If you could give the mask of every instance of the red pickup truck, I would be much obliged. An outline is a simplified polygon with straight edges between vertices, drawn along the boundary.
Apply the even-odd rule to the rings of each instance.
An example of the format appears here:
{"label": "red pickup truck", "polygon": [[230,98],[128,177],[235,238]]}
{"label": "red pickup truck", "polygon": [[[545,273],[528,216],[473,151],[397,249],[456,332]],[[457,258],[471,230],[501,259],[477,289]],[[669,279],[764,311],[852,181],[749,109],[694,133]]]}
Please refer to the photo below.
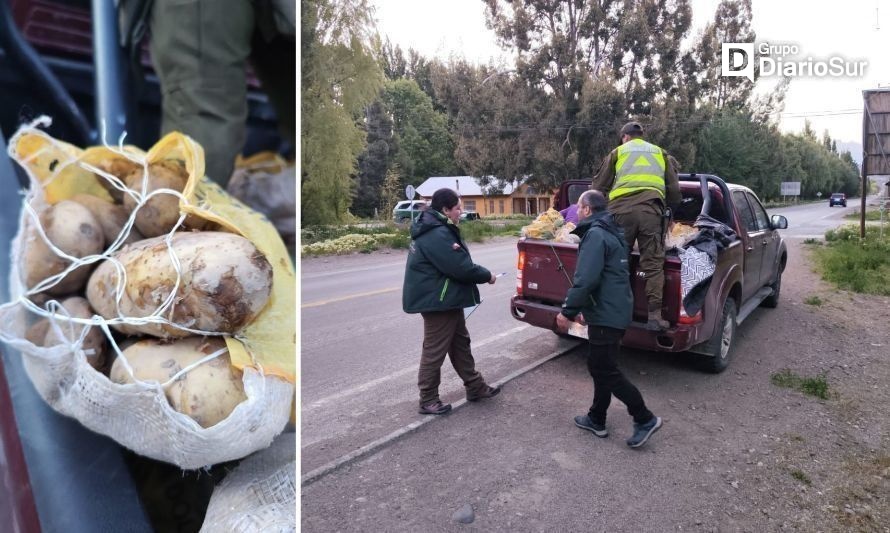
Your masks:
{"label": "red pickup truck", "polygon": [[[682,304],[682,262],[677,250],[668,250],[665,261],[665,279],[662,314],[671,325],[668,330],[659,332],[646,329],[647,311],[644,280],[637,276],[638,252],[632,252],[630,263],[631,284],[634,296],[633,322],[623,337],[623,345],[652,351],[673,352],[689,351],[703,356],[700,360],[704,370],[715,373],[725,370],[729,363],[736,327],[759,306],[777,307],[781,285],[781,277],[787,261],[786,245],[777,230],[787,228],[787,219],[780,215],[769,217],[756,195],[746,187],[730,184],[714,175],[680,174],[682,202],[672,215],[676,223],[693,224],[700,215],[707,215],[731,229],[738,236],[719,251],[701,309],[690,316]],[[511,300],[511,314],[518,320],[556,332],[555,318],[571,285],[577,257],[577,245],[533,239],[520,239],[518,246],[518,269],[516,293]],[[558,197],[557,210],[574,203],[591,182],[582,180],[571,180],[562,184]],[[569,334],[586,338],[586,328],[573,327]]]}

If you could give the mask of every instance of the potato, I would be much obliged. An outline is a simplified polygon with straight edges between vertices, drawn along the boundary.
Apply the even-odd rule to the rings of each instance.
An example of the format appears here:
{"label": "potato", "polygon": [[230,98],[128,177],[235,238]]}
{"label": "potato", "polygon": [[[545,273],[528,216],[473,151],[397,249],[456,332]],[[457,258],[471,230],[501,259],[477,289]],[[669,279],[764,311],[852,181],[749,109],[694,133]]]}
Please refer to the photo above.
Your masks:
{"label": "potato", "polygon": [[[142,165],[124,158],[117,158],[104,161],[95,166],[108,173],[119,179],[122,183],[126,184],[126,177],[130,174],[142,168]],[[115,187],[103,176],[97,175],[98,180],[106,189],[114,200],[117,205],[123,202],[124,193]]]}
{"label": "potato", "polygon": [[[105,239],[105,246],[108,246],[117,239],[127,222],[129,217],[129,213],[126,208],[121,205],[114,204],[92,195],[86,194],[77,194],[70,199],[89,209],[102,228]],[[131,243],[144,240],[144,236],[133,226],[123,243]]]}
{"label": "potato", "polygon": [[30,326],[25,335],[25,339],[37,346],[43,347],[46,335],[50,325],[48,318],[41,318],[31,326]]}
{"label": "potato", "polygon": [[[79,258],[103,252],[104,234],[100,224],[87,208],[73,201],[64,200],[44,210],[39,216],[40,223],[50,241],[67,254]],[[32,228],[25,243],[22,268],[25,275],[26,286],[30,288],[47,278],[60,273],[68,267],[70,262],[58,256],[51,250],[38,233],[36,228]],[[51,295],[63,295],[80,291],[89,276],[91,266],[85,265],[70,273],[54,286],[44,291]]]}
{"label": "potato", "polygon": [[[58,329],[65,337],[59,338],[59,331],[51,326],[48,327],[43,341],[42,346],[49,347],[63,343],[70,344],[80,337],[83,327],[89,327],[90,329],[83,341],[82,348],[86,353],[87,362],[95,369],[99,370],[105,365],[107,341],[103,331],[97,326],[83,326],[79,324],[69,324],[64,321],[64,314],[60,312],[61,318],[57,320]],[[72,318],[91,318],[94,314],[86,299],[82,297],[76,296],[65,299],[60,303]]]}
{"label": "potato", "polygon": [[[227,352],[192,369],[164,389],[165,395],[173,409],[190,417],[203,427],[208,428],[227,418],[238,404],[246,400],[242,380],[242,373],[231,367],[230,357]],[[139,341],[121,352],[129,363],[136,378],[142,381],[166,382],[182,369],[217,351],[226,347],[224,339],[214,337],[208,338],[193,336],[166,343],[155,339]],[[118,356],[112,366],[109,376],[112,382],[123,384],[134,382]]]}
{"label": "potato", "polygon": [[[147,238],[164,235],[170,232],[180,217],[179,204],[179,198],[171,194],[160,194],[153,197],[140,208],[136,216],[135,223],[136,228]],[[150,164],[148,169],[149,175],[146,193],[165,188],[182,192],[188,179],[188,175],[183,162],[176,160],[164,160],[159,162]],[[127,187],[141,193],[144,176],[143,168],[138,168],[126,178]],[[205,224],[204,220],[194,216],[188,216],[184,222],[185,229],[202,229]],[[136,208],[136,202],[131,196],[127,195],[123,199],[123,204],[129,213]]]}
{"label": "potato", "polygon": [[[173,304],[164,316],[172,322],[193,329],[223,333],[236,333],[253,320],[267,304],[272,288],[272,267],[263,255],[247,239],[235,234],[219,232],[178,232],[172,238],[173,249],[180,261],[182,278]],[[157,237],[129,245],[112,257],[120,261],[126,271],[126,283],[120,304],[120,311],[124,317],[147,317],[156,311],[170,294],[176,281],[176,275],[164,237]],[[94,272],[87,285],[86,297],[99,314],[108,319],[118,317],[115,299],[119,276],[111,261],[104,261]],[[194,334],[170,325],[147,324],[113,326],[124,334],[146,334],[164,338],[186,337]]]}

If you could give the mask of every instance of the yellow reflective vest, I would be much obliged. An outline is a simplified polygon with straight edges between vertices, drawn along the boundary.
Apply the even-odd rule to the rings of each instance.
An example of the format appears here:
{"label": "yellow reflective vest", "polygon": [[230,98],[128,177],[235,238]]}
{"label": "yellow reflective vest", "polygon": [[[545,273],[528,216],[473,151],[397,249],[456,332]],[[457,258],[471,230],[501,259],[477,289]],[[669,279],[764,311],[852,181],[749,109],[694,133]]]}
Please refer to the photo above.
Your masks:
{"label": "yellow reflective vest", "polygon": [[609,200],[636,193],[645,190],[653,190],[658,192],[664,201],[665,195],[665,159],[663,151],[660,147],[646,142],[641,139],[633,139],[617,147],[617,158],[615,166],[615,181],[609,194]]}

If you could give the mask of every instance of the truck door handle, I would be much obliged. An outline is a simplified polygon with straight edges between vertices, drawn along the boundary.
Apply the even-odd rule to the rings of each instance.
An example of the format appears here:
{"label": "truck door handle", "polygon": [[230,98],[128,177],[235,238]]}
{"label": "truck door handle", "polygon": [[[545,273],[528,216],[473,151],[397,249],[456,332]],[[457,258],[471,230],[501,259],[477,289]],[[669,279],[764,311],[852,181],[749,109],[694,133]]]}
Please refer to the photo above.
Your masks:
{"label": "truck door handle", "polygon": [[765,238],[762,242],[762,245],[765,246],[766,246],[768,242]]}
{"label": "truck door handle", "polygon": [[753,246],[749,246],[745,249],[749,252],[753,251],[754,247]]}

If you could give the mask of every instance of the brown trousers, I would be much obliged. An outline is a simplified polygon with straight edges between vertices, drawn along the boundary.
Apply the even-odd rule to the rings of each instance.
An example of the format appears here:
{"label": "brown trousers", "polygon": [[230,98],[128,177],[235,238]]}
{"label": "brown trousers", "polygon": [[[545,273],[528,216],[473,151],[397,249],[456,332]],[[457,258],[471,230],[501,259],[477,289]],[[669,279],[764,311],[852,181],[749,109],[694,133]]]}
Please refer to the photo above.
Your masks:
{"label": "brown trousers", "polygon": [[648,202],[638,206],[633,212],[621,214],[613,214],[616,221],[623,229],[630,250],[637,241],[640,255],[638,271],[645,279],[646,292],[649,311],[660,311],[662,306],[662,299],[664,283],[664,274],[663,270],[665,257],[664,240],[665,229],[661,205],[656,202]]}
{"label": "brown trousers", "polygon": [[418,375],[418,385],[420,392],[420,407],[439,400],[438,388],[441,380],[441,367],[447,353],[455,370],[464,383],[467,393],[479,391],[486,385],[482,376],[475,368],[475,362],[471,352],[470,339],[462,309],[422,313],[424,324],[424,339]]}

